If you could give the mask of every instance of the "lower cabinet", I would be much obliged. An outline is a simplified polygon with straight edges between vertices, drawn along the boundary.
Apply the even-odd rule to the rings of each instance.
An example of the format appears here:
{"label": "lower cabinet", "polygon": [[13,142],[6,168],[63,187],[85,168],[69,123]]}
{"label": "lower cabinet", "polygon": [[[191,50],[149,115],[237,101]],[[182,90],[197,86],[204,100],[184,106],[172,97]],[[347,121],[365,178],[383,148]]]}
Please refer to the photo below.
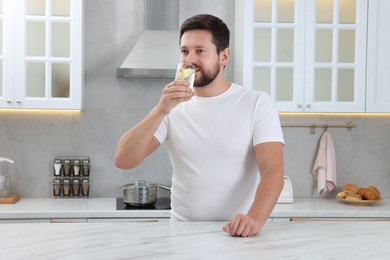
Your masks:
{"label": "lower cabinet", "polygon": [[271,218],[270,221],[275,222],[287,222],[292,220],[289,218]]}
{"label": "lower cabinet", "polygon": [[85,218],[54,218],[52,219],[51,219],[50,223],[86,223],[87,221],[87,219]]}
{"label": "lower cabinet", "polygon": [[52,219],[0,219],[0,225],[3,224],[7,224],[30,223],[50,223]]}
{"label": "lower cabinet", "polygon": [[0,225],[3,224],[12,224],[35,223],[110,223],[119,222],[123,223],[140,222],[167,222],[171,220],[168,218],[53,218],[41,219],[37,219],[31,218],[33,219],[0,219]]}
{"label": "lower cabinet", "polygon": [[123,223],[136,222],[167,222],[171,220],[168,218],[90,218],[86,221],[89,223],[108,223],[119,222]]}
{"label": "lower cabinet", "polygon": [[294,221],[390,221],[390,218],[306,218],[300,217],[298,218],[292,218],[289,220]]}
{"label": "lower cabinet", "polygon": [[124,223],[129,222],[127,223],[134,222],[157,222],[168,221],[171,219],[167,218],[54,218],[56,219],[51,219],[50,223],[110,223],[119,222]]}

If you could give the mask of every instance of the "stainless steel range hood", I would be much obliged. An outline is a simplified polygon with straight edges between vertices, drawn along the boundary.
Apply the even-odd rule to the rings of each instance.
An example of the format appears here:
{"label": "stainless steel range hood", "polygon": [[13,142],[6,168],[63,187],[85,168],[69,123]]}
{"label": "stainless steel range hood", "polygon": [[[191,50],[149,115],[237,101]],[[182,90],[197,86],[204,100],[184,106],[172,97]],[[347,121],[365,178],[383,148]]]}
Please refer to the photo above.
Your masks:
{"label": "stainless steel range hood", "polygon": [[145,30],[120,67],[116,69],[116,76],[121,77],[174,77],[177,64],[179,60],[179,0],[145,0]]}

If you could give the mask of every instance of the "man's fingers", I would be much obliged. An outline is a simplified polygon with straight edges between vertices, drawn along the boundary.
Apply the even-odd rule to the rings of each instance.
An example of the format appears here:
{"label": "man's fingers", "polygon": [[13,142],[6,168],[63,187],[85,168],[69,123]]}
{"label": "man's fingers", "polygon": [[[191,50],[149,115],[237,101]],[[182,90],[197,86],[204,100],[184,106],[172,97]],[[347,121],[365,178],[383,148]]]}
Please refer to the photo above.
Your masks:
{"label": "man's fingers", "polygon": [[260,229],[259,225],[251,218],[249,216],[242,214],[237,214],[231,221],[230,223],[226,224],[223,228],[224,231],[228,233],[232,236],[239,236],[246,237],[253,236],[259,233]]}

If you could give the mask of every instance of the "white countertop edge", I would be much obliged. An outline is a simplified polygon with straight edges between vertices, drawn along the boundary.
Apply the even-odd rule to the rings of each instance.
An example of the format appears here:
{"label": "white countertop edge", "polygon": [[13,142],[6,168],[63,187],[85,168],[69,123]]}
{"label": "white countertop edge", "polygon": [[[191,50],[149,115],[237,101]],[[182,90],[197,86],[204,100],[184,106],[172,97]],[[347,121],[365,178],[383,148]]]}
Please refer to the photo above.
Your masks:
{"label": "white countertop edge", "polygon": [[154,210],[150,212],[146,211],[131,210],[130,212],[128,211],[123,212],[119,211],[113,212],[37,212],[20,212],[0,213],[0,220],[3,219],[42,219],[65,218],[118,218],[170,218],[170,210]]}
{"label": "white countertop edge", "polygon": [[[23,198],[15,204],[0,204],[0,219],[27,219],[74,218],[170,218],[170,210],[116,210],[116,198],[99,198],[77,199],[33,198]],[[332,198],[294,198],[293,204],[277,204],[270,216],[272,218],[358,218],[362,219],[367,218],[376,218],[381,219],[390,218],[390,198],[386,198],[376,204],[369,206],[361,206],[349,205]]]}
{"label": "white countertop edge", "polygon": [[69,198],[22,198],[16,204],[0,204],[0,219],[41,219],[64,218],[170,218],[170,210],[116,210],[116,198],[80,198],[75,199]]}

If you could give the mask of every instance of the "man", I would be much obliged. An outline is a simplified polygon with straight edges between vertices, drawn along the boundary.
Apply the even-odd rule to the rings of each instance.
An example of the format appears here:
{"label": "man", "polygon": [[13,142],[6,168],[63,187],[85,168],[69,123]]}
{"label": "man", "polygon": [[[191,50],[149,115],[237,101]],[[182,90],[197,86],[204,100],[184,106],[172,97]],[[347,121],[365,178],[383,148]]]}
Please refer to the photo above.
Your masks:
{"label": "man", "polygon": [[229,41],[230,33],[225,23],[218,18],[210,15],[197,15],[186,20],[180,28],[180,62],[192,63],[197,67],[193,91],[185,81],[173,81],[165,86],[158,104],[145,118],[123,135],[119,142],[115,160],[117,167],[125,169],[136,167],[163,142],[167,141],[168,150],[173,168],[171,196],[171,221],[208,221],[231,220],[222,229],[233,236],[252,236],[257,235],[273,209],[283,187],[283,137],[278,116],[268,95],[260,91],[250,90],[224,80],[224,70],[230,56]]}

